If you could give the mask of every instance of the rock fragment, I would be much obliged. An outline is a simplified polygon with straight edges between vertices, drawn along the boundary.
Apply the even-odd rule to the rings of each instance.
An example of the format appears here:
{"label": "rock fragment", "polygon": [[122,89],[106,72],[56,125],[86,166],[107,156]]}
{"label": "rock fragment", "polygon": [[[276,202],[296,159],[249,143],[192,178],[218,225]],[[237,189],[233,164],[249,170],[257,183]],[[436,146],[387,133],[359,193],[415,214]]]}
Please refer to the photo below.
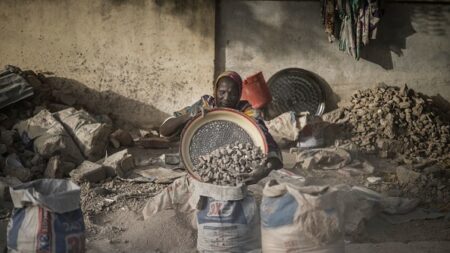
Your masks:
{"label": "rock fragment", "polygon": [[244,178],[239,174],[250,173],[265,161],[265,157],[260,148],[255,147],[249,143],[240,143],[238,142],[231,145],[226,146],[213,151],[210,154],[199,157],[198,162],[194,168],[194,171],[200,176],[202,181],[209,183],[220,185],[237,185],[241,183]]}
{"label": "rock fragment", "polygon": [[100,164],[95,163],[85,160],[82,164],[75,169],[70,172],[70,175],[73,180],[77,182],[89,182],[93,183],[101,181],[105,179],[106,177],[106,172],[104,167]]}

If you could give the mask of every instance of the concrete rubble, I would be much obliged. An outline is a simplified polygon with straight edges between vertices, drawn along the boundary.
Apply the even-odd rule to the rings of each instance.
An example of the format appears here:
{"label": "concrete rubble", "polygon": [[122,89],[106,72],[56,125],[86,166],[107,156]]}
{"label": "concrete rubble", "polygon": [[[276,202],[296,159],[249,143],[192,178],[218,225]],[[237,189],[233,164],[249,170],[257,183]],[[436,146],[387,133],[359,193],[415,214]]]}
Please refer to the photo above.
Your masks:
{"label": "concrete rubble", "polygon": [[67,161],[73,162],[78,165],[84,160],[84,158],[79,149],[72,138],[61,123],[47,110],[43,110],[31,118],[20,122],[15,125],[14,128],[18,133],[22,141],[26,145],[33,145],[34,150],[43,157],[48,159],[56,154],[60,154]]}
{"label": "concrete rubble", "polygon": [[112,126],[106,123],[101,122],[84,110],[77,110],[73,108],[69,108],[64,110],[56,112],[54,115],[64,126],[75,142],[85,157],[90,161],[95,161],[101,158],[104,154],[104,152],[108,143],[108,137],[111,132]]}
{"label": "concrete rubble", "polygon": [[[70,94],[66,94],[67,101],[60,97],[56,98],[43,75],[38,75],[31,71],[25,71],[20,73],[34,87],[34,96],[15,103],[14,106],[5,107],[0,113],[0,174],[16,178],[23,182],[43,178],[62,178],[69,177],[71,172],[77,168],[78,172],[85,167],[91,168],[93,164],[88,167],[84,161],[99,162],[105,172],[104,176],[100,173],[95,174],[95,180],[118,176],[124,176],[135,167],[132,156],[128,152],[128,150],[120,151],[120,147],[129,147],[134,145],[134,140],[145,139],[142,134],[133,139],[129,131],[113,126],[113,121],[106,115],[95,115],[88,112],[76,105],[76,99],[70,99]],[[117,148],[110,144],[110,138],[118,142]],[[148,138],[150,131],[141,130]],[[74,172],[76,180],[83,177]],[[87,171],[81,174],[90,175]],[[87,176],[88,182],[92,176]],[[151,138],[161,138],[155,136]]]}
{"label": "concrete rubble", "polygon": [[110,177],[118,176],[123,177],[130,171],[135,168],[134,157],[128,153],[130,152],[126,149],[109,156],[102,160],[98,161],[98,163],[100,163],[105,167],[107,176]]}
{"label": "concrete rubble", "polygon": [[450,160],[450,123],[449,116],[434,105],[432,100],[421,94],[416,92],[405,85],[401,88],[384,85],[380,85],[376,88],[363,90],[359,90],[352,95],[351,99],[345,106],[323,116],[324,120],[332,123],[344,125],[350,129],[352,142],[358,145],[363,151],[377,153],[382,157],[392,157],[397,154],[408,164],[424,159],[431,159],[449,164]]}
{"label": "concrete rubble", "polygon": [[77,182],[93,182],[91,183],[99,182],[105,179],[106,177],[106,171],[104,166],[100,164],[94,163],[86,160],[78,167],[74,170],[70,172],[70,175],[73,180]]}

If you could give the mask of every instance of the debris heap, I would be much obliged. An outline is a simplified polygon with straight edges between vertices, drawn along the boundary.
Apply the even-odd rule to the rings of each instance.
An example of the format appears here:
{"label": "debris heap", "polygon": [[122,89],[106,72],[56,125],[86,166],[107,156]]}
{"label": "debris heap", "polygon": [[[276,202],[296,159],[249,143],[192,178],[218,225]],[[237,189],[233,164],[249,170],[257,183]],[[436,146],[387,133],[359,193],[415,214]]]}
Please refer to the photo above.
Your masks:
{"label": "debris heap", "polygon": [[236,142],[235,144],[226,146],[215,150],[208,155],[200,156],[198,164],[194,167],[194,171],[199,174],[203,182],[205,182],[220,185],[237,185],[242,182],[242,178],[241,174],[250,173],[265,161],[265,156],[259,147],[255,147],[252,143],[245,143],[245,144]]}
{"label": "debris heap", "polygon": [[[16,94],[4,93],[0,94],[12,101],[16,101],[7,106],[0,109],[0,179],[5,176],[14,177],[24,182],[42,178],[61,178],[68,177],[70,173],[82,164],[84,160],[98,163],[97,165],[109,172],[102,179],[108,176],[112,177],[127,172],[131,166],[129,162],[130,158],[128,153],[116,152],[119,147],[134,146],[134,139],[129,132],[119,128],[114,132],[112,120],[106,115],[94,115],[82,109],[76,109],[67,104],[58,104],[55,97],[51,93],[51,88],[46,77],[41,74],[37,74],[32,71],[22,71],[18,68],[9,66],[8,69],[15,69],[7,75],[15,74],[15,78],[5,78],[1,76],[1,85],[10,85],[7,81],[19,79],[33,88],[33,95],[17,102]],[[106,153],[113,153],[118,155],[112,155],[103,162]],[[89,174],[90,170],[81,175]],[[91,175],[88,179],[95,178]],[[113,144],[114,148],[109,143]]]}
{"label": "debris heap", "polygon": [[412,163],[422,158],[448,162],[450,150],[450,122],[447,115],[434,105],[431,99],[410,89],[406,85],[402,88],[381,85],[376,88],[363,90],[359,90],[352,95],[350,104],[331,113],[329,118],[333,123],[344,124],[351,133],[351,141],[358,145],[365,152],[377,152],[383,157],[388,157],[394,154],[400,154],[406,163]]}

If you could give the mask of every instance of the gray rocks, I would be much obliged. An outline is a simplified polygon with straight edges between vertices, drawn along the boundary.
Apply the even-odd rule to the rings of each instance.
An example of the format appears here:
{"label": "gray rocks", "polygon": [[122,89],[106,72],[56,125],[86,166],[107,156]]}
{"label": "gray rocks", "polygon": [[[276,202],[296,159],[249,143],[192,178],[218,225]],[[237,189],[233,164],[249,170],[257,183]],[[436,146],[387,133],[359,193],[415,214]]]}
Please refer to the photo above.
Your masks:
{"label": "gray rocks", "polygon": [[265,157],[260,148],[256,148],[250,143],[240,143],[236,142],[235,144],[225,146],[213,151],[209,155],[201,156],[199,159],[199,163],[195,166],[194,171],[200,176],[202,181],[209,183],[220,185],[237,185],[242,182],[242,177],[240,174],[250,173],[265,161]]}
{"label": "gray rocks", "polygon": [[371,89],[359,90],[352,95],[350,103],[344,107],[324,118],[333,123],[345,123],[349,128],[352,135],[351,141],[358,145],[364,152],[376,152],[385,159],[395,154],[404,155],[407,162],[414,163],[423,158],[449,162],[450,144],[450,120],[446,114],[435,105],[432,101],[421,94],[416,93],[405,85],[403,88],[383,86]]}
{"label": "gray rocks", "polygon": [[77,169],[70,171],[70,175],[74,181],[79,182],[98,182],[105,179],[107,175],[106,176],[106,171],[103,165],[95,163],[85,160]]}

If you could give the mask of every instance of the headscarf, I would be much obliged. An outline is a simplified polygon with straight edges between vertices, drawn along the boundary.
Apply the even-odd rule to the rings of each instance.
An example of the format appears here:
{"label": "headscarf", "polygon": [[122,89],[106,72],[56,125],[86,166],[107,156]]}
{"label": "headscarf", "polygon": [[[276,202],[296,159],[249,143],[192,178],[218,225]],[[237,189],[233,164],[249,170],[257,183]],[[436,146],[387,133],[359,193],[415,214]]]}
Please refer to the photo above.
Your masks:
{"label": "headscarf", "polygon": [[242,93],[242,79],[240,75],[237,72],[233,71],[225,71],[217,77],[217,78],[214,85],[214,96],[216,96],[217,88],[220,79],[227,77],[234,81],[234,83],[238,85],[239,91],[239,98],[241,97]]}

